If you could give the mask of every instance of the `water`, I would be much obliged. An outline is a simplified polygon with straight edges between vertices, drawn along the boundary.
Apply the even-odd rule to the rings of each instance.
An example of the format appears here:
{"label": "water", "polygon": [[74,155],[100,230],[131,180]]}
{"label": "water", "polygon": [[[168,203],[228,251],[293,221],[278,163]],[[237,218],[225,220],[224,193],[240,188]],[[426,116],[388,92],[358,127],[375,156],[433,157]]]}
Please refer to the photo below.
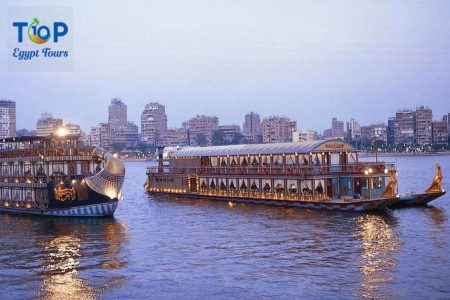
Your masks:
{"label": "water", "polygon": [[[435,201],[428,207],[398,210],[375,214],[360,214],[283,208],[240,204],[230,207],[225,203],[152,197],[143,191],[146,163],[126,163],[127,173],[124,193],[125,199],[120,205],[113,219],[65,219],[13,216],[0,214],[0,299],[38,298],[43,299],[114,299],[133,298],[174,299],[227,299],[358,298],[379,299],[392,298],[413,299],[434,298],[450,298],[450,200],[448,195]],[[441,163],[448,191],[450,176],[450,156],[442,157],[398,157],[400,192],[423,191],[432,179],[436,160]]]}

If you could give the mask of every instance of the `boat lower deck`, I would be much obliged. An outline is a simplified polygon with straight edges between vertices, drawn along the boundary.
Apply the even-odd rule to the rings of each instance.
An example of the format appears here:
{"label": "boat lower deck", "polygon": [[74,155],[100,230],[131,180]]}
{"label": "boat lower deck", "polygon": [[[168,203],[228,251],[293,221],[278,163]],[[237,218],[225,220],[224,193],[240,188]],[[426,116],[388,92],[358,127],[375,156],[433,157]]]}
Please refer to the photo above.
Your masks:
{"label": "boat lower deck", "polygon": [[78,206],[67,208],[50,209],[46,208],[35,208],[13,207],[0,207],[0,212],[7,213],[25,215],[55,216],[58,217],[108,217],[113,216],[118,204],[118,200],[114,201],[110,201],[105,203],[101,203],[89,205]]}
{"label": "boat lower deck", "polygon": [[387,198],[371,199],[369,200],[344,198],[338,199],[330,199],[325,197],[321,198],[311,198],[277,197],[252,197],[251,193],[241,193],[233,195],[225,194],[213,194],[172,192],[150,191],[150,193],[167,195],[193,199],[205,199],[232,202],[240,202],[258,204],[291,207],[334,210],[359,212],[377,210],[383,210],[398,201],[398,198]]}

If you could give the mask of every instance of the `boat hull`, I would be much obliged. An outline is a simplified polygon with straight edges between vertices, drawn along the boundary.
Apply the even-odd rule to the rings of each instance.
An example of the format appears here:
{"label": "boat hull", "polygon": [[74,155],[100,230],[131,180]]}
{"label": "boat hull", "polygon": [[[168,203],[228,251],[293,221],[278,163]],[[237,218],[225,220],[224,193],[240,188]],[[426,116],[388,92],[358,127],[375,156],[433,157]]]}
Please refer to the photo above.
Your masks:
{"label": "boat hull", "polygon": [[4,207],[0,207],[0,212],[7,213],[25,215],[55,216],[56,217],[112,217],[116,209],[118,204],[118,200],[112,200],[106,203],[99,203],[90,205],[78,206],[66,208],[60,208],[52,209],[46,208],[42,209],[36,208],[22,208]]}
{"label": "boat hull", "polygon": [[418,206],[422,206],[426,205],[430,202],[446,194],[446,192],[442,191],[443,192],[430,193],[416,194],[412,194],[400,195],[399,200],[398,202],[394,203],[389,207],[393,208],[401,208]]}
{"label": "boat hull", "polygon": [[394,203],[398,201],[398,198],[386,198],[366,200],[351,200],[347,202],[319,201],[291,200],[265,199],[259,199],[243,197],[235,197],[215,196],[199,194],[179,194],[159,192],[154,192],[148,191],[150,194],[171,196],[189,199],[199,199],[243,203],[249,203],[253,204],[286,207],[329,210],[354,212],[375,211],[382,211]]}

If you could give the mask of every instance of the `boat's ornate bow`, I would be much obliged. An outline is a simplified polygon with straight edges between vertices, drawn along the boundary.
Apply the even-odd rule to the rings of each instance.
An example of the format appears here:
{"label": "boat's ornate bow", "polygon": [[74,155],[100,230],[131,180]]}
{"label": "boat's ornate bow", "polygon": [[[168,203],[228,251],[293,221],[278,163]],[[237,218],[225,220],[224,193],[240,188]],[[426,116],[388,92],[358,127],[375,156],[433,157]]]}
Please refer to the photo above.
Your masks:
{"label": "boat's ornate bow", "polygon": [[[102,169],[96,174],[92,176],[85,179],[88,186],[93,190],[100,194],[106,195],[112,199],[118,199],[120,196],[124,180],[125,172],[125,168],[123,162],[119,159],[108,153],[102,155],[97,155],[96,159],[100,158],[105,161],[106,161],[103,169]],[[97,154],[94,150],[94,156]]]}
{"label": "boat's ornate bow", "polygon": [[442,182],[443,178],[442,174],[441,167],[438,162],[436,165],[435,174],[432,182],[430,186],[426,191],[426,193],[442,192]]}
{"label": "boat's ornate bow", "polygon": [[396,169],[392,169],[388,172],[390,172],[390,179],[388,184],[386,187],[386,188],[381,195],[382,198],[396,197],[397,179]]}

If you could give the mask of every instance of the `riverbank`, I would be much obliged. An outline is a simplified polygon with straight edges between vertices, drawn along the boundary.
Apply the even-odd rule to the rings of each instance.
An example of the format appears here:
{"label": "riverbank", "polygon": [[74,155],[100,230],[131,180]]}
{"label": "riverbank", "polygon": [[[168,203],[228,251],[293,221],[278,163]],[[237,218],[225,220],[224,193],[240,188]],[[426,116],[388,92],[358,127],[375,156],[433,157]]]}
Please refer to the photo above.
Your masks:
{"label": "riverbank", "polygon": [[433,153],[425,152],[415,152],[407,153],[387,152],[389,153],[381,152],[376,153],[366,152],[361,152],[360,155],[362,157],[377,157],[375,156],[381,157],[385,157],[414,156],[450,156],[450,152],[437,152]]}

